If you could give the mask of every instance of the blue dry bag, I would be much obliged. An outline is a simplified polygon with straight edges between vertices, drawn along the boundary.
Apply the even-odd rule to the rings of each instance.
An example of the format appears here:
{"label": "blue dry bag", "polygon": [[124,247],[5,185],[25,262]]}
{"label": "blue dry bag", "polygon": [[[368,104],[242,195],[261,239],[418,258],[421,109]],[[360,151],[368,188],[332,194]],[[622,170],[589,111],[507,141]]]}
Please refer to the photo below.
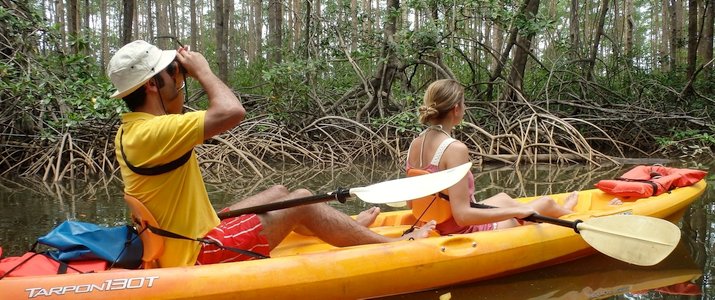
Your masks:
{"label": "blue dry bag", "polygon": [[66,262],[80,260],[102,259],[115,267],[132,269],[137,268],[142,264],[141,258],[143,254],[143,246],[134,228],[127,225],[112,227],[105,227],[90,223],[74,221],[64,221],[45,236],[39,238],[38,243],[59,249],[47,252],[55,259]]}

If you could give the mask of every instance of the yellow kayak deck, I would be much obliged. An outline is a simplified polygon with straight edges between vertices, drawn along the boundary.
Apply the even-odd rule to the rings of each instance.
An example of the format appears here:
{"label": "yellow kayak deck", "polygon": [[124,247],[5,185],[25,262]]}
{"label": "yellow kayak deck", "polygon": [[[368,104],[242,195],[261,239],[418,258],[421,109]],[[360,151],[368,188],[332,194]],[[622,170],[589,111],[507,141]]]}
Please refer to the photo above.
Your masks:
{"label": "yellow kayak deck", "polygon": [[[0,291],[9,299],[57,297],[67,299],[98,297],[105,299],[203,299],[279,299],[292,298],[349,299],[374,297],[412,292],[487,279],[564,262],[588,255],[595,252],[573,229],[549,224],[538,224],[462,235],[438,236],[416,240],[338,248],[326,244],[316,238],[293,233],[271,253],[271,259],[212,265],[142,270],[115,270],[97,273],[11,278],[0,279]],[[678,222],[688,206],[704,192],[706,185],[704,180],[692,186],[677,189],[661,195],[615,205],[609,204],[615,197],[596,190],[580,191],[575,213],[561,218],[571,220],[593,218],[617,214],[629,214],[650,216]],[[398,236],[416,221],[409,211],[382,212],[370,227],[380,234]],[[551,195],[557,201],[562,201],[569,193]],[[525,202],[534,198],[518,199]]]}

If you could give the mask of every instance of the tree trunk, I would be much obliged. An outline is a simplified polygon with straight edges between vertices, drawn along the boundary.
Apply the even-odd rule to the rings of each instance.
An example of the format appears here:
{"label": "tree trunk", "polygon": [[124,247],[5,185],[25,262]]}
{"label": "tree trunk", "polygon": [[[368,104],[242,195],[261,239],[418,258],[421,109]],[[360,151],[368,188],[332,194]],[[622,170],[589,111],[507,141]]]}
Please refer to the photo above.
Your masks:
{"label": "tree trunk", "polygon": [[634,35],[634,7],[633,0],[626,0],[624,11],[625,33],[625,51],[626,61],[630,67],[633,62],[634,55],[633,51]]}
{"label": "tree trunk", "polygon": [[237,43],[235,45],[233,33],[234,33],[235,20],[232,16],[234,15],[234,0],[224,0],[224,23],[225,31],[224,35],[225,45],[225,49],[227,57],[227,83],[230,78],[229,74],[231,74],[235,64],[236,59],[235,59],[237,47]]}
{"label": "tree trunk", "polygon": [[[358,121],[362,120],[364,115],[366,114],[377,106],[380,117],[384,116],[384,108],[389,101],[391,92],[391,88],[399,66],[399,60],[394,50],[394,36],[398,29],[397,25],[401,14],[397,13],[388,13],[384,31],[384,38],[381,58],[375,73],[370,83],[373,93],[367,104],[357,112],[355,120]],[[386,10],[389,12],[400,12],[400,4],[399,0],[387,0]],[[368,89],[371,87],[364,87]]]}
{"label": "tree trunk", "polygon": [[151,12],[153,11],[152,0],[147,0],[147,13],[146,17],[147,21],[147,36],[149,40],[153,40],[154,36],[154,30],[153,26],[154,14]]}
{"label": "tree trunk", "polygon": [[[501,53],[499,57],[494,64],[494,67],[491,71],[490,78],[485,91],[485,96],[487,100],[492,100],[493,96],[494,84],[497,79],[502,76],[502,72],[505,66],[511,52],[511,50],[516,43],[518,32],[517,28],[512,22],[511,27],[509,31],[509,35],[506,42],[501,42],[506,47],[501,47]],[[527,1],[520,9],[520,13],[524,13],[526,7]]]}
{"label": "tree trunk", "polygon": [[[167,24],[169,24],[169,30],[167,31],[169,35],[179,38],[181,38],[177,24],[177,22],[176,1],[172,0],[171,0],[166,3],[166,5],[167,13],[169,21]],[[177,48],[177,45],[170,45],[176,48]]]}
{"label": "tree trunk", "polygon": [[66,37],[66,24],[64,10],[64,5],[63,0],[55,0],[55,23],[59,26],[61,45],[61,52],[65,50],[67,38]]}
{"label": "tree trunk", "polygon": [[215,0],[214,4],[215,22],[215,27],[216,31],[215,35],[216,39],[216,53],[217,61],[219,72],[218,76],[222,81],[227,82],[228,75],[227,68],[227,57],[225,39],[225,30],[226,32],[224,17],[224,0]]}
{"label": "tree trunk", "polygon": [[[323,25],[322,18],[322,13],[321,15],[322,9],[321,0],[313,0],[313,12],[315,16],[314,19],[314,26],[314,45],[322,45],[322,36],[323,32],[322,23]],[[321,50],[315,50],[314,56],[318,58],[321,54]]]}
{"label": "tree trunk", "polygon": [[351,27],[351,40],[350,51],[353,51],[357,50],[358,46],[358,35],[359,37],[358,29],[358,25],[357,0],[351,0],[350,5]]}
{"label": "tree trunk", "polygon": [[652,58],[649,64],[650,70],[654,71],[658,69],[659,65],[659,48],[662,43],[661,42],[660,30],[661,26],[659,11],[655,9],[651,9],[649,16],[653,20],[651,26],[652,29],[649,35],[649,37],[652,42],[650,43],[649,52]]}
{"label": "tree trunk", "polygon": [[303,24],[303,18],[308,16],[302,14],[302,0],[293,0],[293,10],[294,10],[292,27],[293,31],[292,42],[292,49],[296,50],[300,48],[300,44],[303,38],[302,36]]}
{"label": "tree trunk", "polygon": [[[156,13],[157,37],[171,36],[169,29],[168,6],[167,2],[172,0],[156,0]],[[173,49],[175,48],[171,40],[163,38],[156,40],[156,46],[162,49]]]}
{"label": "tree trunk", "polygon": [[669,69],[672,71],[676,70],[678,61],[677,53],[679,48],[681,48],[680,43],[680,26],[681,22],[678,7],[680,4],[678,0],[670,0],[670,26],[671,34],[670,34]]}
{"label": "tree trunk", "polygon": [[306,19],[304,29],[304,39],[305,37],[304,46],[304,59],[309,59],[310,57],[310,49],[311,35],[312,13],[312,8],[311,1],[305,1],[306,5],[306,14],[305,12]]}
{"label": "tree trunk", "polygon": [[283,13],[281,0],[269,0],[269,14],[268,18],[269,22],[269,34],[270,52],[270,56],[269,61],[275,64],[280,64],[282,60],[282,33]]}
{"label": "tree trunk", "polygon": [[600,39],[604,32],[604,27],[606,16],[608,9],[608,4],[609,0],[602,0],[599,10],[598,24],[594,35],[594,39],[590,53],[589,60],[589,64],[586,75],[587,81],[591,81],[593,74],[597,55],[600,45]]}
{"label": "tree trunk", "polygon": [[[433,2],[429,4],[429,12],[428,14],[430,19],[433,24],[437,24],[439,21],[439,14],[438,3]],[[431,68],[428,72],[428,81],[435,81],[438,79],[439,73],[435,68]],[[436,55],[426,58],[428,60],[438,66],[440,57],[438,50]]]}
{"label": "tree trunk", "polygon": [[[93,32],[90,27],[90,1],[88,0],[84,0],[84,5],[83,22],[82,27],[84,32],[84,36],[88,41],[92,40]],[[84,49],[82,49],[84,55],[90,55],[89,47],[84,47]]]}
{"label": "tree trunk", "polygon": [[[139,17],[140,7],[142,6],[143,2],[138,2],[134,0],[132,0],[133,5],[132,18],[133,28],[132,37],[134,38],[138,38],[143,36],[145,40],[147,38],[141,34],[139,23]],[[145,30],[146,26],[147,26],[145,22],[144,24],[141,25],[145,25],[141,28],[141,30]],[[112,28],[112,26],[109,27]]]}
{"label": "tree trunk", "polygon": [[688,37],[687,66],[686,75],[689,79],[694,75],[696,67],[697,61],[698,36],[699,38],[698,29],[698,4],[697,0],[688,0]]}
{"label": "tree trunk", "polygon": [[262,0],[253,0],[253,34],[252,33],[253,40],[254,50],[251,56],[253,61],[260,59],[262,55],[262,44],[263,40],[262,36],[263,34],[262,11]]}
{"label": "tree trunk", "polygon": [[[521,92],[523,89],[523,80],[527,62],[531,48],[531,41],[534,35],[532,32],[525,36],[521,34],[518,35],[516,42],[516,47],[514,50],[514,56],[508,81],[512,87],[506,90],[505,95],[505,99],[514,99],[514,92]],[[527,4],[524,13],[527,19],[531,20],[535,18],[539,8],[540,0],[527,0]]]}
{"label": "tree trunk", "polygon": [[670,18],[668,13],[669,9],[669,0],[662,0],[661,5],[661,37],[662,35],[660,46],[660,61],[661,69],[666,73],[670,68],[670,59],[667,57],[670,52],[671,43]]}
{"label": "tree trunk", "polygon": [[[100,65],[102,74],[106,74],[106,67],[108,62],[109,52],[108,37],[107,14],[107,0],[100,0],[100,7],[101,29],[101,33],[100,37],[101,41],[101,48]],[[124,18],[128,17],[126,15],[125,14]],[[131,33],[131,25],[130,28]]]}
{"label": "tree trunk", "polygon": [[190,49],[198,49],[197,41],[198,33],[198,28],[196,14],[196,0],[190,0],[190,25],[191,29],[190,40]]}
{"label": "tree trunk", "polygon": [[[363,18],[362,30],[363,34],[362,35],[365,40],[370,40],[369,37],[371,36],[374,31],[372,18],[368,17]],[[363,0],[363,14],[366,16],[373,16],[373,12],[372,1],[370,0]]]}
{"label": "tree trunk", "polygon": [[[703,32],[703,36],[701,46],[701,50],[703,61],[703,63],[709,63],[713,58],[713,44],[715,21],[715,7],[713,7],[715,4],[715,0],[705,0],[705,7],[706,7]],[[708,71],[708,78],[710,78],[712,72],[715,68],[712,63],[706,67]]]}
{"label": "tree trunk", "polygon": [[[135,0],[124,0],[123,5],[123,13],[122,36],[122,45],[126,45],[132,41],[132,24],[134,17],[134,10]],[[107,38],[104,36],[103,34],[103,38]]]}
{"label": "tree trunk", "polygon": [[[77,0],[68,0],[67,9],[67,15],[68,35],[71,39],[75,39],[78,37],[79,27],[79,12],[78,7]],[[71,48],[71,53],[78,53],[77,42]]]}
{"label": "tree trunk", "polygon": [[578,60],[581,56],[580,28],[579,5],[578,0],[571,0],[571,6],[569,28],[569,37],[571,45],[571,54],[574,59]]}

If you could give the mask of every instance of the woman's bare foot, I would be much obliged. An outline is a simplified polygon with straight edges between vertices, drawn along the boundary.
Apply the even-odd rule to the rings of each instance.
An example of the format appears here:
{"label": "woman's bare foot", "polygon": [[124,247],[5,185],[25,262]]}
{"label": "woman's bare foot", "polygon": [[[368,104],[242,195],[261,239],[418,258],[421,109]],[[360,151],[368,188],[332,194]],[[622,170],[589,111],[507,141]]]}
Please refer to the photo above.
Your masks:
{"label": "woman's bare foot", "polygon": [[380,208],[378,207],[372,207],[359,213],[356,218],[356,222],[365,227],[369,227],[375,220],[380,213]]}
{"label": "woman's bare foot", "polygon": [[570,194],[567,197],[564,202],[564,208],[568,210],[573,211],[578,202],[578,191],[575,191]]}
{"label": "woman's bare foot", "polygon": [[413,231],[402,236],[400,239],[404,240],[405,239],[419,239],[426,238],[428,237],[430,232],[435,229],[436,225],[436,221],[432,220],[423,225],[423,226],[414,229]]}
{"label": "woman's bare foot", "polygon": [[624,203],[618,198],[615,198],[609,201],[609,205],[620,205]]}

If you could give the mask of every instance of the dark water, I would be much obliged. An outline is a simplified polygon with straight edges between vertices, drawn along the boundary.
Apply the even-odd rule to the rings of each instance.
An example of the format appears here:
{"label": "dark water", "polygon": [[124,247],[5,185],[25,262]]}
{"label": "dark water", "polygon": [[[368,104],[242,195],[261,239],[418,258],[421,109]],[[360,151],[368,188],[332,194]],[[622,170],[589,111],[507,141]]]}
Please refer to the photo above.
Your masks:
{"label": "dark water", "polygon": [[[715,262],[712,258],[715,233],[714,223],[715,213],[713,180],[709,179],[707,192],[687,210],[680,226],[683,233],[680,246],[663,263],[650,267],[637,267],[598,254],[568,263],[476,283],[393,297],[397,299],[437,299],[441,297],[455,299],[580,299],[599,298],[624,299],[715,299],[712,277],[715,272]],[[3,257],[19,255],[25,252],[36,239],[67,218],[112,226],[127,223],[129,213],[123,202],[121,181],[114,177],[103,177],[91,180],[66,182],[56,184],[30,179],[0,179],[0,245],[3,249]],[[319,193],[332,191],[339,187],[359,187],[403,176],[398,167],[375,164],[358,165],[350,168],[325,170],[295,166],[279,166],[275,173],[210,183],[209,188],[210,197],[217,209],[274,184],[282,184],[290,188],[304,187]],[[504,191],[513,196],[542,195],[590,188],[600,179],[617,177],[632,166],[593,167],[542,165],[516,169],[509,167],[483,167],[474,169],[478,198]],[[365,203],[353,199],[346,204],[332,203],[336,208],[349,214],[354,214],[368,207]],[[667,166],[696,168],[711,171],[715,163],[673,162]],[[685,291],[696,295],[676,295]],[[395,209],[383,205],[382,210]]]}

